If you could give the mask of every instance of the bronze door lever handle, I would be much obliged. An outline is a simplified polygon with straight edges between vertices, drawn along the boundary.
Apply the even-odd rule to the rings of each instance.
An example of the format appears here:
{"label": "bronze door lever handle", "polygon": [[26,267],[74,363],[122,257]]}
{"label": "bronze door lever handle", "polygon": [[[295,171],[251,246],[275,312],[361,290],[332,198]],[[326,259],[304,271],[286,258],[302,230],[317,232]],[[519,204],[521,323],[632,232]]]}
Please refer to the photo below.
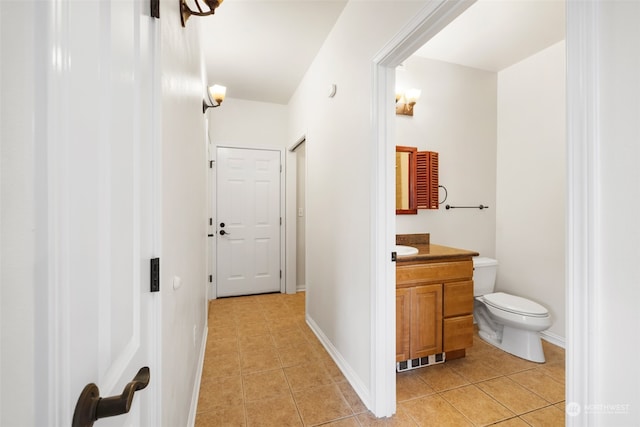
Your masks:
{"label": "bronze door lever handle", "polygon": [[135,391],[143,389],[148,385],[150,378],[150,372],[148,367],[143,367],[138,372],[131,382],[126,385],[121,395],[104,398],[99,398],[99,388],[93,383],[88,384],[83,390],[76,405],[73,418],[72,427],[92,427],[95,421],[101,418],[109,417],[128,413],[130,409]]}

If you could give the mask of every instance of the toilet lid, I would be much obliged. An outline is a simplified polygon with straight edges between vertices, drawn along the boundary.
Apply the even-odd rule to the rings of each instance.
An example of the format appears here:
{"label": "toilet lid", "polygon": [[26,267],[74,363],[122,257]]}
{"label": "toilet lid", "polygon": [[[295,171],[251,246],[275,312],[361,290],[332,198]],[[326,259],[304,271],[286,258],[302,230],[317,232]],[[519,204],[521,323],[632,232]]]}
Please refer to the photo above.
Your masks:
{"label": "toilet lid", "polygon": [[547,309],[541,305],[530,300],[501,292],[484,295],[484,299],[486,303],[500,309],[518,314],[529,315],[529,316],[542,317],[548,315]]}

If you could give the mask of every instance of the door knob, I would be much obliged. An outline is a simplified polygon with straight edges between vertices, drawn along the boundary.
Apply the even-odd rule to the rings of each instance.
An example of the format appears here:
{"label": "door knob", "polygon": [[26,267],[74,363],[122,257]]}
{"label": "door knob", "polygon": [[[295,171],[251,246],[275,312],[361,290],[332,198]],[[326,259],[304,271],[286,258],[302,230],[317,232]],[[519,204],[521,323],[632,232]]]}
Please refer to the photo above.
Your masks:
{"label": "door knob", "polygon": [[228,235],[231,233],[229,233],[224,230],[220,230],[219,234],[225,236],[223,235]]}
{"label": "door knob", "polygon": [[101,399],[98,387],[92,383],[87,385],[82,391],[75,408],[72,423],[72,427],[92,427],[95,421],[99,419],[128,413],[130,409],[135,391],[143,389],[148,385],[150,378],[150,372],[148,367],[143,367],[138,372],[131,382],[126,385],[121,395],[104,398]]}

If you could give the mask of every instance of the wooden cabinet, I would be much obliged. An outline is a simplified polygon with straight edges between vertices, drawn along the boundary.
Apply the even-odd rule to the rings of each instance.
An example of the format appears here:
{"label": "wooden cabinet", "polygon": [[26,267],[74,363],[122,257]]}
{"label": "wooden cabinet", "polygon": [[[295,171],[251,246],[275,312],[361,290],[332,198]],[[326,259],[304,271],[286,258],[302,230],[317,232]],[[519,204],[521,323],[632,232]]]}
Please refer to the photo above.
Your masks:
{"label": "wooden cabinet", "polygon": [[448,359],[464,356],[466,348],[471,346],[473,341],[473,264],[471,258],[459,260],[431,262],[399,263],[396,269],[396,361],[403,361],[446,352]]}
{"label": "wooden cabinet", "polygon": [[443,304],[443,294],[441,285],[426,285],[407,288],[397,289],[396,294],[396,361],[402,361],[422,357],[442,352],[443,322],[442,314]]}
{"label": "wooden cabinet", "polygon": [[450,282],[443,284],[444,292],[444,328],[443,332],[444,338],[443,352],[450,352],[464,349],[473,345],[473,281]]}
{"label": "wooden cabinet", "polygon": [[409,288],[396,289],[396,361],[401,361],[410,359],[410,343],[411,309],[411,289]]}

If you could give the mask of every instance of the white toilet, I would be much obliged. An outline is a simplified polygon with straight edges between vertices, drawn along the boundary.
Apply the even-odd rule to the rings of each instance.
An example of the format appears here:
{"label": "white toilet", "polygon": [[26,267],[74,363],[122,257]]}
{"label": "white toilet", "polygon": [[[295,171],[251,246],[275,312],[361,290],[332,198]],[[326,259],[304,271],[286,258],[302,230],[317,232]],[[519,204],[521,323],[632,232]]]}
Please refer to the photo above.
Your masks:
{"label": "white toilet", "polygon": [[494,292],[498,262],[494,259],[483,257],[473,257],[474,269],[474,317],[478,325],[480,337],[485,341],[509,353],[534,362],[544,363],[545,359],[543,351],[539,332],[547,329],[552,325],[551,317],[546,308],[530,300],[501,292]]}

